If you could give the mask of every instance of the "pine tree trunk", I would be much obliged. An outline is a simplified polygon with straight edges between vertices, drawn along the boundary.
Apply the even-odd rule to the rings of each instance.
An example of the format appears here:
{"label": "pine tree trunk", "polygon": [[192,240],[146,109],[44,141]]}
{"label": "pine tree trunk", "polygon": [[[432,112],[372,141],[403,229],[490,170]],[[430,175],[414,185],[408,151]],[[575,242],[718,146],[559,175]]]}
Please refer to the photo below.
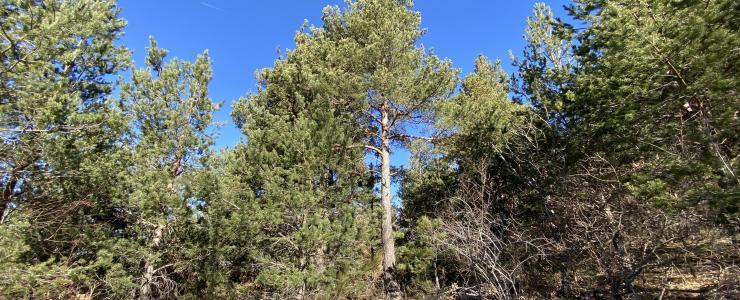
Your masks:
{"label": "pine tree trunk", "polygon": [[11,201],[14,193],[14,189],[17,183],[17,180],[13,174],[7,183],[3,190],[2,197],[2,201],[0,204],[0,224],[3,224],[5,222],[6,214],[6,210]]}
{"label": "pine tree trunk", "polygon": [[381,167],[381,203],[383,208],[382,231],[381,239],[383,247],[383,267],[384,285],[386,296],[390,299],[396,299],[400,298],[400,288],[398,284],[395,280],[395,267],[396,263],[395,252],[395,246],[393,234],[392,209],[390,189],[391,184],[390,163],[390,132],[388,114],[388,103],[386,99],[381,108]]}
{"label": "pine tree trunk", "polygon": [[15,188],[20,178],[19,172],[23,171],[27,167],[30,165],[32,160],[27,160],[29,161],[18,165],[11,170],[5,186],[2,192],[2,199],[0,203],[0,225],[6,222],[7,215],[9,213],[8,206],[12,200],[16,193]]}
{"label": "pine tree trunk", "polygon": [[[140,289],[139,300],[146,300],[153,299],[152,292],[154,272],[154,265],[149,261],[145,261],[145,271]],[[153,246],[156,250],[159,246],[162,238],[163,226],[157,225],[154,231],[153,242]]]}

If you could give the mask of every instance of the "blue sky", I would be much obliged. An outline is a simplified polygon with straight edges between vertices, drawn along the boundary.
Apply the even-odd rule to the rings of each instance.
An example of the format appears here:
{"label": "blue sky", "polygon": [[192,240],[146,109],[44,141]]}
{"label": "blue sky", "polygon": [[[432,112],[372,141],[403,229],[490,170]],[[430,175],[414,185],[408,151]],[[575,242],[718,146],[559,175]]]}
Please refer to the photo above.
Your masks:
{"label": "blue sky", "polygon": [[[214,76],[209,90],[214,101],[224,101],[224,106],[216,115],[216,120],[225,123],[218,131],[216,148],[230,147],[238,143],[242,136],[230,120],[231,101],[256,90],[254,74],[256,70],[272,66],[280,51],[294,47],[293,36],[306,19],[311,24],[319,25],[323,7],[330,5],[344,5],[344,0],[285,0],[281,1],[193,0],[118,0],[122,15],[128,22],[125,36],[118,42],[132,50],[135,63],[140,66],[144,63],[145,50],[150,35],[156,38],[159,46],[168,49],[171,57],[192,60],[204,50],[208,49],[213,61]],[[422,27],[429,29],[420,42],[428,48],[432,47],[438,56],[450,58],[463,74],[470,73],[474,59],[481,53],[492,59],[500,58],[506,70],[511,70],[508,53],[510,49],[516,54],[520,53],[524,43],[523,37],[526,19],[531,14],[534,3],[542,1],[516,0],[512,1],[496,0],[464,0],[452,1],[430,0],[417,0],[414,7],[422,14]],[[556,16],[565,16],[563,5],[569,1],[561,0],[544,1],[552,7]],[[408,160],[408,152],[399,149],[392,157],[393,165],[404,165]]]}

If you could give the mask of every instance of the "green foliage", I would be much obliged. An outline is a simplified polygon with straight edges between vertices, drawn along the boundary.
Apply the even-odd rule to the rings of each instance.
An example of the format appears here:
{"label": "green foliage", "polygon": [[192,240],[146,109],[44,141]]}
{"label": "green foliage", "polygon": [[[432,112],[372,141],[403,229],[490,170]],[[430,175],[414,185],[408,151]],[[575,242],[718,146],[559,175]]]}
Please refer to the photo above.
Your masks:
{"label": "green foliage", "polygon": [[362,163],[363,149],[354,146],[359,138],[360,130],[355,123],[353,107],[358,107],[359,92],[349,72],[332,67],[330,59],[337,50],[315,29],[315,36],[300,32],[296,38],[297,48],[275,63],[273,68],[259,72],[260,91],[248,98],[235,103],[233,116],[247,137],[246,143],[238,146],[230,153],[221,182],[224,187],[223,200],[218,207],[219,223],[240,233],[242,237],[219,239],[224,258],[235,266],[230,276],[234,284],[254,285],[253,293],[273,297],[295,295],[307,297],[331,297],[355,295],[367,289],[362,279],[371,265],[370,247],[374,247],[371,228],[375,222],[370,209],[373,199],[366,168]]}
{"label": "green foliage", "polygon": [[[295,36],[296,46],[268,68],[258,71],[258,91],[233,103],[232,118],[245,137],[235,148],[213,151],[213,115],[220,105],[212,102],[207,89],[213,75],[207,51],[191,62],[172,58],[151,39],[143,67],[134,69],[126,82],[110,81],[131,65],[128,50],[115,44],[126,24],[111,0],[5,0],[0,9],[0,298],[41,299],[149,299],[364,298],[391,297],[396,280],[407,297],[556,298],[694,297],[731,298],[737,294],[739,271],[735,259],[740,196],[737,93],[740,40],[737,1],[577,0],[566,8],[582,29],[561,21],[546,4],[537,3],[525,29],[523,55],[512,58],[515,72],[509,77],[500,65],[481,55],[458,89],[458,69],[422,45],[421,15],[409,0],[357,0],[323,10],[322,27],[304,26]],[[390,153],[399,145],[413,153],[409,166],[401,170],[399,220],[393,224],[390,203]],[[690,292],[676,284],[695,280]],[[397,241],[397,253],[381,250]],[[675,277],[676,273],[692,273],[692,279]],[[380,158],[380,168],[367,161]]]}
{"label": "green foliage", "polygon": [[[581,140],[589,140],[589,151],[608,151],[626,163],[635,163],[640,176],[630,183],[630,189],[642,199],[652,201],[663,207],[683,207],[688,204],[708,200],[713,203],[732,201],[725,197],[738,192],[737,162],[732,153],[737,151],[737,103],[736,88],[739,84],[734,67],[740,58],[736,50],[738,46],[737,21],[725,13],[733,9],[732,1],[718,1],[705,4],[697,1],[666,2],[662,1],[641,1],[628,5],[620,5],[615,2],[606,1],[598,4],[598,10],[593,10],[595,4],[577,2],[573,9],[578,17],[594,23],[582,35],[581,49],[583,74],[578,80],[580,98],[574,110],[581,120],[578,128]],[[726,218],[735,219],[736,210],[724,211]],[[674,199],[669,201],[664,193],[670,193]]]}
{"label": "green foliage", "polygon": [[[472,287],[479,292],[506,281],[506,262],[521,259],[523,264],[544,252],[553,255],[516,276],[519,288],[535,297],[551,297],[544,290],[565,297],[583,297],[586,288],[574,278],[588,278],[589,289],[600,285],[613,298],[634,292],[636,277],[652,279],[644,270],[663,268],[656,262],[677,258],[701,248],[721,246],[705,236],[718,224],[725,224],[733,232],[738,219],[737,138],[736,97],[737,23],[727,12],[737,8],[728,1],[705,2],[697,1],[578,1],[569,8],[574,17],[587,23],[580,31],[554,17],[547,5],[535,4],[534,16],[528,19],[525,37],[527,43],[522,58],[513,58],[516,69],[511,86],[514,102],[509,102],[506,77],[481,58],[476,63],[476,71],[465,78],[460,95],[441,105],[438,126],[449,130],[449,138],[432,149],[419,151],[402,185],[407,228],[426,215],[440,216],[443,223],[456,220],[457,207],[446,203],[458,196],[466,208],[483,206],[483,213],[491,216],[491,231],[504,242],[513,241],[512,249],[526,236],[530,250],[491,252],[509,255],[502,265],[493,264],[501,272],[498,280],[481,279],[474,274],[450,274],[442,281],[483,285]],[[424,257],[425,247],[415,239],[408,239],[403,247],[408,265],[420,265],[416,259]],[[668,246],[676,234],[682,235],[683,253]],[[485,244],[472,242],[470,249],[484,249]],[[593,241],[608,241],[608,247],[592,245]],[[646,256],[645,248],[658,254]],[[449,270],[443,263],[436,270]],[[727,264],[728,252],[721,252]],[[564,249],[590,249],[572,252]]]}
{"label": "green foliage", "polygon": [[118,258],[129,266],[131,273],[139,280],[140,294],[146,297],[162,297],[179,294],[175,279],[180,279],[181,283],[196,284],[204,279],[200,278],[197,264],[207,253],[199,248],[209,240],[201,238],[207,229],[201,224],[202,206],[212,192],[201,188],[210,181],[208,163],[212,138],[208,127],[212,125],[213,113],[218,107],[208,96],[208,85],[212,77],[211,63],[207,52],[198,56],[194,63],[174,59],[165,63],[167,51],[157,47],[156,41],[151,38],[145,69],[133,69],[131,82],[123,85],[121,94],[132,120],[132,130],[129,136],[132,148],[131,175],[127,183],[130,193],[124,204],[133,219],[126,230],[133,243],[128,243],[139,255],[130,255],[131,249]]}
{"label": "green foliage", "polygon": [[[457,72],[449,60],[443,60],[417,44],[423,33],[420,24],[421,18],[419,13],[412,10],[412,1],[379,0],[349,1],[348,9],[342,11],[335,7],[325,9],[323,19],[325,24],[322,30],[312,30],[316,38],[336,45],[336,60],[341,68],[352,75],[358,82],[357,92],[369,93],[361,107],[369,109],[368,113],[379,117],[378,109],[384,99],[391,101],[399,112],[411,114],[405,118],[396,115],[400,122],[421,118],[435,108],[434,103],[445,99],[451,92],[457,82]],[[367,120],[368,125],[377,125]]]}
{"label": "green foliage", "polygon": [[[373,210],[372,179],[364,162],[365,148],[388,149],[381,139],[380,131],[387,130],[386,138],[406,143],[405,127],[428,120],[437,102],[448,96],[456,82],[456,72],[449,61],[443,61],[416,44],[422,33],[419,14],[411,10],[411,2],[383,1],[350,1],[345,11],[335,7],[325,8],[322,28],[308,27],[296,34],[296,47],[270,69],[262,70],[258,75],[260,91],[248,99],[243,99],[235,105],[234,118],[247,137],[246,144],[237,147],[227,172],[228,185],[242,187],[224,196],[236,206],[225,211],[226,222],[238,217],[240,224],[262,224],[246,226],[251,244],[257,246],[247,253],[237,251],[230,255],[242,260],[239,264],[259,265],[256,270],[242,269],[238,274],[273,295],[297,295],[301,296],[352,295],[368,288],[358,283],[357,276],[368,276],[366,270],[372,267],[375,243],[371,237],[371,225],[376,223]],[[383,130],[379,121],[384,114],[392,118]],[[250,206],[248,217],[232,208]]]}
{"label": "green foliage", "polygon": [[474,72],[463,79],[461,92],[455,99],[442,103],[440,121],[438,126],[442,128],[450,128],[454,131],[460,145],[465,142],[465,146],[454,150],[457,157],[480,157],[484,153],[471,153],[471,151],[481,150],[486,153],[497,152],[505,152],[508,143],[516,134],[518,129],[523,125],[524,119],[525,106],[512,102],[509,98],[509,80],[498,60],[493,65],[485,56],[480,56],[476,59]]}
{"label": "green foliage", "polygon": [[410,284],[406,288],[407,292],[411,294],[423,294],[430,293],[439,288],[440,280],[443,280],[445,274],[441,274],[441,270],[437,265],[441,260],[437,245],[438,241],[445,238],[444,233],[440,231],[441,219],[431,219],[426,216],[422,216],[416,219],[413,227],[409,226],[409,235],[406,240],[398,249],[400,263],[398,267],[399,274]]}
{"label": "green foliage", "polygon": [[432,148],[426,143],[418,141],[410,146],[412,155],[408,168],[404,169],[402,183],[398,192],[399,196],[403,201],[400,223],[407,227],[417,219],[425,216],[434,217],[438,213],[443,211],[449,205],[447,199],[456,188],[457,181],[456,172],[451,163]]}
{"label": "green foliage", "polygon": [[125,117],[109,97],[115,86],[109,79],[128,65],[128,51],[113,43],[122,33],[125,21],[120,19],[112,1],[22,1],[4,1],[0,8],[0,124],[0,158],[2,193],[0,212],[3,230],[2,243],[9,249],[2,258],[13,284],[3,284],[8,297],[68,297],[93,290],[99,285],[94,267],[99,239],[106,239],[111,202],[121,191],[120,181],[125,162],[123,153],[116,146],[126,128]]}
{"label": "green foliage", "polygon": [[536,3],[534,8],[533,16],[528,18],[524,37],[526,45],[521,59],[510,53],[513,64],[518,69],[513,86],[517,101],[531,105],[538,113],[542,120],[556,129],[563,129],[568,119],[566,108],[573,99],[574,95],[570,88],[573,80],[573,69],[577,66],[572,50],[572,28],[554,18],[552,10],[543,3]]}

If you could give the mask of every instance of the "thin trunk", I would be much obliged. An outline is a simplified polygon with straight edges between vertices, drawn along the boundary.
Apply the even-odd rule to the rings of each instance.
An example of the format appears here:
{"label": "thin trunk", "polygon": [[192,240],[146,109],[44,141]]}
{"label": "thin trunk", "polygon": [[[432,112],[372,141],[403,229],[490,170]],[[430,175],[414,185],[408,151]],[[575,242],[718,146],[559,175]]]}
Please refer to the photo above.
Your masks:
{"label": "thin trunk", "polygon": [[434,267],[434,271],[435,283],[436,291],[439,292],[441,287],[440,284],[439,280],[437,264],[437,259],[435,254],[434,264],[433,267]]}
{"label": "thin trunk", "polygon": [[[147,260],[145,263],[145,269],[140,289],[139,300],[145,300],[157,298],[153,295],[155,270],[153,262]],[[181,171],[182,156],[178,155],[171,164],[169,170],[171,177],[169,182],[167,185],[167,191],[173,194],[176,194],[175,183],[175,179],[180,175]],[[154,229],[152,240],[152,245],[151,249],[158,253],[162,242],[164,229],[166,225],[157,224]],[[163,214],[167,215],[166,209],[161,207]]]}
{"label": "thin trunk", "polygon": [[395,280],[395,268],[396,264],[394,236],[393,235],[392,208],[390,190],[391,181],[390,166],[390,134],[388,110],[388,101],[385,99],[381,109],[381,146],[380,150],[381,162],[381,201],[383,208],[382,231],[383,259],[384,283],[386,295],[391,299],[395,299],[400,298],[400,288],[398,284]]}
{"label": "thin trunk", "polygon": [[323,244],[319,248],[315,258],[316,270],[318,273],[322,273],[327,270],[326,269],[326,261],[325,263],[326,258],[325,258],[328,253],[328,248],[327,244]]}
{"label": "thin trunk", "polygon": [[13,198],[17,196],[16,191],[16,187],[21,176],[19,173],[29,166],[33,160],[28,160],[28,162],[23,163],[15,167],[10,171],[10,175],[7,182],[3,188],[2,195],[2,199],[0,203],[0,224],[5,223],[7,216],[11,211],[8,211],[8,207],[13,199]]}
{"label": "thin trunk", "polygon": [[[299,250],[299,269],[301,272],[305,271],[308,267],[308,253],[301,247]],[[307,279],[304,274],[302,282],[297,294],[296,299],[301,300],[306,298]],[[301,229],[305,229],[307,226],[307,222],[306,217],[304,214],[302,217]]]}
{"label": "thin trunk", "polygon": [[2,197],[2,201],[0,204],[0,224],[4,224],[6,217],[6,211],[11,201],[15,191],[15,187],[17,183],[17,179],[14,174],[13,174],[5,186],[3,190]]}
{"label": "thin trunk", "polygon": [[[139,300],[146,300],[154,298],[152,294],[154,283],[153,284],[154,271],[154,267],[153,263],[147,260],[145,263],[145,271],[140,289]],[[159,247],[162,237],[163,229],[163,225],[157,225],[154,231],[153,242],[153,248],[156,249]]]}
{"label": "thin trunk", "polygon": [[[307,279],[304,274],[304,276],[301,285],[299,288],[298,293],[296,297],[297,300],[302,300],[306,298]],[[307,267],[307,261],[305,253],[301,251],[299,262],[301,272],[303,272]]]}

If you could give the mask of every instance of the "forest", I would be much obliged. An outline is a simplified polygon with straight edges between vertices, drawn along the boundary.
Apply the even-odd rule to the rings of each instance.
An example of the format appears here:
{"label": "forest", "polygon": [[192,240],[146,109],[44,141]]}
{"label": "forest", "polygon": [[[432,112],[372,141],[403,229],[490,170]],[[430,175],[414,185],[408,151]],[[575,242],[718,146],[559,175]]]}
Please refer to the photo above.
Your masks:
{"label": "forest", "polygon": [[[193,61],[174,59],[151,37],[144,66],[133,65],[130,50],[117,43],[127,24],[114,0],[1,0],[0,21],[0,299],[740,299],[740,95],[740,2],[733,0],[574,0],[565,7],[568,16],[556,16],[547,4],[536,3],[522,33],[524,50],[502,59],[477,58],[469,75],[418,42],[426,32],[412,0],[354,0],[313,13],[322,23],[296,28],[294,48],[278,56],[271,67],[258,70],[255,91],[230,102],[231,117],[243,136],[238,146],[215,148],[214,112],[224,105],[211,99],[212,60],[206,50]],[[408,165],[392,165],[390,155],[401,148],[412,153]]]}

